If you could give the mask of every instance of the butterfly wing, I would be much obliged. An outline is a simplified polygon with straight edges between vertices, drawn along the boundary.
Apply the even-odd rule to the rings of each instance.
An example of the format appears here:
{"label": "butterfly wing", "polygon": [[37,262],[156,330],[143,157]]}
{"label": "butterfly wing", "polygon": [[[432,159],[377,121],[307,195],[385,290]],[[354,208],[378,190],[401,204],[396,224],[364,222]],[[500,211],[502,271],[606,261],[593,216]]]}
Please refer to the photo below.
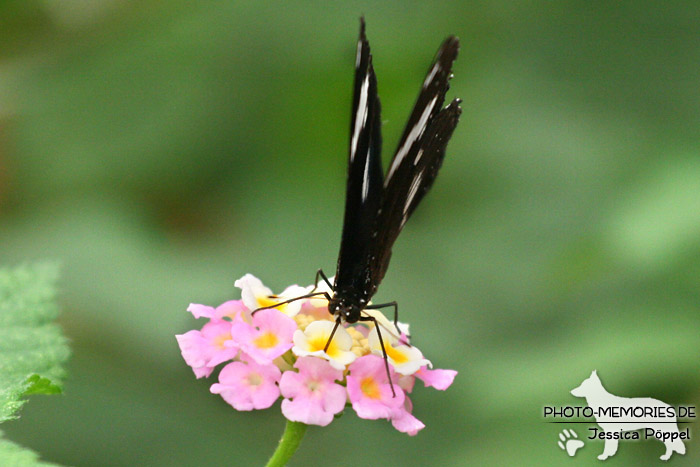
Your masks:
{"label": "butterfly wing", "polygon": [[459,49],[459,40],[450,36],[442,45],[433,64],[429,70],[396,152],[389,167],[384,185],[384,191],[379,212],[375,223],[369,256],[371,273],[372,295],[386,273],[390,258],[393,244],[408,219],[434,182],[445,155],[446,146],[457,124],[461,113],[460,100],[456,99],[446,107],[442,108],[452,74],[451,69]]}
{"label": "butterfly wing", "polygon": [[380,103],[377,92],[377,85],[369,45],[365,35],[365,25],[362,19],[356,55],[354,93],[350,138],[349,161],[344,222],[334,288],[337,293],[346,294],[350,291],[365,291],[370,275],[367,257],[375,220],[379,209],[383,187],[383,179],[381,161],[381,134]]}

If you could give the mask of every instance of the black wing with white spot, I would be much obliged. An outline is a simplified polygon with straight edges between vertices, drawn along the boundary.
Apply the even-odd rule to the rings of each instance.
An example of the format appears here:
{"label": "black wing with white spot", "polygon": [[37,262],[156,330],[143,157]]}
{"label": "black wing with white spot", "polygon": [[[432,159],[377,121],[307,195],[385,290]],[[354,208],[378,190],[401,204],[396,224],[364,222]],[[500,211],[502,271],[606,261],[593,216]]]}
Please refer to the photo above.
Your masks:
{"label": "black wing with white spot", "polygon": [[449,88],[449,80],[452,76],[452,65],[458,53],[460,43],[456,37],[449,37],[442,45],[433,64],[428,72],[420,93],[397,149],[389,167],[384,184],[383,196],[375,224],[369,255],[371,273],[372,295],[383,278],[389,263],[393,244],[408,219],[432,185],[442,164],[447,144],[458,122],[461,113],[460,100],[456,99],[443,109],[446,92]]}
{"label": "black wing with white spot", "polygon": [[366,36],[364,20],[361,20],[360,36],[358,41],[355,68],[355,78],[350,140],[345,213],[340,249],[334,287],[336,292],[351,291],[361,295],[366,290],[370,275],[368,257],[374,227],[382,196],[383,182],[381,159],[381,133],[380,102],[378,96],[376,78],[372,64],[372,57]]}

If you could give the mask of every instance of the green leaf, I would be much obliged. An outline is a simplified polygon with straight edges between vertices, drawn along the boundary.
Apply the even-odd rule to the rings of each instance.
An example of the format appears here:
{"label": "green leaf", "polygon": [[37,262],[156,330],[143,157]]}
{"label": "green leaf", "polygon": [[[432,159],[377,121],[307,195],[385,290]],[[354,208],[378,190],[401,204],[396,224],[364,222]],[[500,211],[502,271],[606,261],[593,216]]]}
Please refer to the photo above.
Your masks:
{"label": "green leaf", "polygon": [[[0,269],[0,422],[17,417],[17,412],[24,403],[23,397],[30,394],[53,394],[61,391],[60,380],[64,373],[60,365],[66,360],[69,354],[67,343],[58,326],[52,323],[59,310],[55,303],[57,268],[52,263],[32,266],[23,266],[13,269]],[[49,465],[38,462],[36,454],[0,437],[0,465]]]}
{"label": "green leaf", "polygon": [[28,386],[25,392],[26,395],[35,394],[56,394],[61,393],[61,387],[49,379],[44,378],[37,374],[34,374],[27,379]]}
{"label": "green leaf", "polygon": [[44,466],[57,465],[39,461],[38,456],[35,452],[31,451],[3,438],[2,436],[2,432],[0,432],[0,459],[3,465],[16,467],[33,466]]}

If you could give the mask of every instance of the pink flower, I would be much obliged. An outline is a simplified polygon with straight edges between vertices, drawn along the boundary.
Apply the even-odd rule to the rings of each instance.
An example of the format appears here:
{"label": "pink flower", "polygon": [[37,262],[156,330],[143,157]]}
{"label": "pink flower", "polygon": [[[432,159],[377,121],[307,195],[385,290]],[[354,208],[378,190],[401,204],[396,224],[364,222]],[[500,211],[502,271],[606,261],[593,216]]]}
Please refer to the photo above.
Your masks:
{"label": "pink flower", "polygon": [[439,390],[446,390],[453,382],[458,372],[454,370],[437,369],[435,370],[429,370],[426,366],[422,366],[414,375],[423,381],[426,387],[433,387]]}
{"label": "pink flower", "polygon": [[315,357],[299,357],[294,366],[299,372],[288,371],[283,374],[279,384],[281,393],[284,399],[281,405],[282,412],[287,419],[314,425],[327,426],[333,419],[335,414],[343,410],[346,402],[346,393],[344,388],[334,381],[343,379],[343,372],[335,369],[326,361]]}
{"label": "pink flower", "polygon": [[231,332],[232,322],[213,319],[202,327],[201,331],[192,330],[182,335],[175,335],[183,357],[188,365],[192,368],[197,378],[208,377],[216,365],[232,359],[237,355],[238,349],[231,340]]}
{"label": "pink flower", "polygon": [[244,411],[269,408],[277,399],[280,393],[276,383],[280,380],[281,372],[275,365],[259,365],[254,362],[232,362],[225,366],[219,374],[219,383],[212,384],[210,391],[215,394],[220,394],[224,400],[237,410]]}
{"label": "pink flower", "polygon": [[[349,371],[347,378],[347,392],[353,408],[360,418],[371,419],[385,418],[390,420],[397,409],[403,406],[405,396],[397,381],[394,381],[394,389],[396,396],[392,395],[391,387],[388,380],[383,358],[373,355],[366,355],[357,359],[348,367]],[[393,380],[396,376],[390,366]]]}
{"label": "pink flower", "polygon": [[271,364],[273,360],[283,354],[293,346],[292,338],[297,326],[294,320],[276,309],[267,309],[259,311],[252,317],[252,326],[241,319],[236,319],[232,325],[231,332],[237,345],[260,365]]}

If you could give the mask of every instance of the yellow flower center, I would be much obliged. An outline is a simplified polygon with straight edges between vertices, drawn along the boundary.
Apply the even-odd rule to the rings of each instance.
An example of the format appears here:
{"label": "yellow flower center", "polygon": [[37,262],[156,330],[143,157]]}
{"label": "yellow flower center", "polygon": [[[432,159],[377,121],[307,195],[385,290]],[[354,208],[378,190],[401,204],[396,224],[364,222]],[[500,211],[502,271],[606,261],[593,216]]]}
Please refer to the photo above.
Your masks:
{"label": "yellow flower center", "polygon": [[307,383],[307,387],[309,390],[309,391],[313,392],[319,389],[320,385],[317,381],[313,380]]}
{"label": "yellow flower center", "polygon": [[[319,351],[323,351],[325,347],[328,342],[328,336],[324,335],[318,335],[320,336],[315,336],[308,340],[309,347],[312,352]],[[336,358],[341,356],[341,352],[338,346],[336,345],[335,340],[330,342],[327,351],[326,349],[326,354],[332,358]]]}
{"label": "yellow flower center", "polygon": [[352,339],[351,352],[352,352],[359,357],[370,353],[370,347],[369,349],[368,339],[356,329],[353,327],[345,328],[350,335]]}
{"label": "yellow flower center", "polygon": [[261,377],[258,373],[249,373],[247,378],[248,384],[252,386],[256,386],[260,385],[263,381]]}
{"label": "yellow flower center", "polygon": [[[265,297],[256,297],[258,304],[260,308],[266,307],[274,305],[280,301],[276,295],[273,295]],[[284,312],[288,304],[283,304],[274,308],[280,311]]]}
{"label": "yellow flower center", "polygon": [[363,393],[368,397],[372,399],[381,399],[381,393],[378,385],[374,379],[370,377],[362,379],[360,386]]}
{"label": "yellow flower center", "polygon": [[259,348],[267,349],[275,347],[279,341],[278,337],[270,331],[264,332],[254,339],[254,344]]}
{"label": "yellow flower center", "polygon": [[389,345],[384,347],[388,357],[392,359],[395,363],[400,365],[409,361],[408,356],[403,352]]}
{"label": "yellow flower center", "polygon": [[301,313],[296,315],[293,318],[297,324],[298,329],[304,331],[308,325],[314,321],[315,321],[314,317],[304,314]]}
{"label": "yellow flower center", "polygon": [[214,346],[221,350],[225,348],[224,343],[227,341],[232,339],[231,334],[229,333],[224,333],[215,337],[213,341]]}

